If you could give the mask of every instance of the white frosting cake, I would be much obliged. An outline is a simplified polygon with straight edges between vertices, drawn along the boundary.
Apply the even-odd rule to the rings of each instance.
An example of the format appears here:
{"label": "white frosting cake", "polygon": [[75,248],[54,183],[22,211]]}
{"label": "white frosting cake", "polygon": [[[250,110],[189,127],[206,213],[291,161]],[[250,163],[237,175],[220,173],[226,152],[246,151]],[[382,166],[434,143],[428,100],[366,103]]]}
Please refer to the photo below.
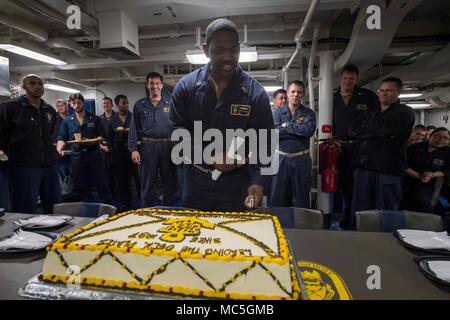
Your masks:
{"label": "white frosting cake", "polygon": [[182,210],[144,209],[122,213],[100,222],[91,224],[60,239],[49,247],[41,278],[46,281],[67,283],[69,276],[68,270],[79,270],[79,280],[82,285],[129,289],[154,293],[163,293],[220,298],[249,299],[299,299],[300,291],[291,256],[288,249],[286,240],[276,217],[267,214],[207,212]]}

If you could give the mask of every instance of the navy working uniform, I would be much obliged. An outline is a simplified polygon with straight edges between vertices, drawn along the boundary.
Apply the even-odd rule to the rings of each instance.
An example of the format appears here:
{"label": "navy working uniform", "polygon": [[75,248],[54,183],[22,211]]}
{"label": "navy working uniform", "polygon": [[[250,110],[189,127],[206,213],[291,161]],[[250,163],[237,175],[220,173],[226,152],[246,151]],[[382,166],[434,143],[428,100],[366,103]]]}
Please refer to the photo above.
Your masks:
{"label": "navy working uniform", "polygon": [[[444,173],[447,178],[450,174],[450,147],[444,147],[438,148],[431,152],[428,151],[428,141],[422,142],[410,145],[407,150],[408,167],[421,174],[427,171],[432,172],[440,171]],[[433,207],[431,203],[431,200],[435,186],[436,178],[431,179],[430,181],[425,183],[415,178],[405,175],[404,181],[405,185],[404,203],[405,209],[420,212],[426,212],[433,213]]]}
{"label": "navy working uniform", "polygon": [[42,99],[40,107],[36,108],[28,103],[27,97],[23,95],[17,99],[0,104],[0,150],[3,150],[9,159],[8,164],[11,173],[10,177],[12,186],[12,204],[14,212],[35,213],[39,195],[40,197],[44,213],[53,213],[53,204],[61,202],[61,191],[59,182],[57,165],[58,155],[52,140],[52,135],[56,119],[56,111]]}
{"label": "navy working uniform", "polygon": [[132,178],[134,181],[138,195],[140,195],[140,186],[137,165],[132,161],[130,153],[128,149],[128,132],[127,130],[130,126],[132,116],[131,112],[127,112],[125,122],[123,122],[118,113],[113,115],[108,124],[107,137],[108,135],[108,142],[111,148],[111,153],[113,173],[116,178],[117,188],[120,204],[119,211],[131,210],[132,192],[130,180]]}
{"label": "navy working uniform", "polygon": [[[63,195],[68,193],[71,188],[72,181],[71,172],[71,166],[70,155],[63,155],[59,160],[58,166],[58,170],[61,182]],[[59,135],[59,130],[61,125],[64,120],[58,112],[56,115],[56,121],[52,136],[53,142],[56,143]]]}
{"label": "navy working uniform", "polygon": [[[194,137],[194,121],[201,121],[202,133],[211,128],[218,129],[222,134],[225,141],[225,129],[273,129],[273,120],[268,96],[263,87],[238,66],[234,76],[219,98],[217,98],[215,87],[209,74],[210,63],[183,77],[176,86],[173,93],[170,114],[170,118],[172,129],[187,129],[192,137]],[[211,177],[212,165],[202,164],[184,165],[184,181],[182,202],[185,207],[194,208],[211,211],[216,210],[220,211],[243,210],[248,187],[253,184],[264,186],[266,182],[266,177],[261,175],[259,164],[245,164],[234,170],[221,174],[217,181],[213,181]],[[208,143],[199,142],[203,149]]]}
{"label": "navy working uniform", "polygon": [[[104,152],[103,150],[99,150],[101,155],[104,168],[103,172],[104,176],[103,179],[105,179],[107,188],[107,192],[109,193],[109,197],[112,197],[112,195],[115,195],[116,185],[115,177],[113,173],[112,162],[112,157],[111,152]],[[105,134],[108,135],[109,123],[116,113],[115,111],[112,111],[112,115],[108,118],[104,112],[101,116],[99,116],[102,124],[105,130]],[[111,147],[108,145],[108,141],[103,141],[102,144]]]}
{"label": "navy working uniform", "polygon": [[170,98],[162,94],[161,99],[156,107],[153,106],[149,97],[143,98],[137,101],[134,106],[128,139],[128,148],[130,152],[138,151],[141,158],[141,162],[139,166],[139,174],[141,185],[141,203],[142,207],[150,207],[155,205],[156,189],[158,182],[158,173],[161,180],[164,205],[168,206],[172,204],[172,194],[175,189],[175,168],[171,160],[171,144],[169,136],[170,129],[169,120],[169,110]]}
{"label": "navy working uniform", "polygon": [[[316,116],[314,111],[301,104],[294,114],[291,114],[287,103],[282,108],[275,111],[273,115],[276,128],[279,130],[279,169],[277,174],[272,177],[272,182],[270,196],[269,205],[273,207],[279,207],[286,206],[285,197],[287,190],[290,185],[294,198],[293,207],[310,208],[311,170],[311,158],[309,154],[310,138],[314,134],[316,127]],[[287,127],[281,127],[282,123],[287,123]]]}
{"label": "navy working uniform", "polygon": [[394,101],[383,113],[379,108],[369,119],[353,125],[349,130],[349,138],[361,140],[356,144],[351,164],[355,166],[354,175],[354,187],[352,203],[352,217],[356,211],[377,209],[382,210],[397,210],[400,203],[402,176],[407,168],[406,151],[407,143],[415,121],[414,113],[411,108]]}
{"label": "navy working uniform", "polygon": [[[93,201],[92,191],[95,187],[99,197],[99,201],[105,203],[110,203],[111,201],[104,178],[104,167],[102,164],[98,143],[85,143],[81,144],[75,143],[71,145],[71,154],[72,172],[74,176],[74,185],[80,201]],[[92,139],[100,136],[105,137],[105,130],[100,120],[100,118],[86,111],[82,126],[79,122],[75,114],[68,116],[61,125],[58,140],[67,141],[74,140],[74,133],[81,133],[82,139]]]}
{"label": "navy working uniform", "polygon": [[350,164],[355,147],[354,141],[350,139],[348,132],[349,127],[356,122],[358,123],[370,117],[370,115],[379,109],[379,100],[377,95],[370,90],[357,87],[354,88],[352,95],[346,104],[340,93],[341,89],[340,87],[334,91],[333,110],[333,136],[341,141],[341,146],[338,161],[338,189],[343,193],[341,198],[339,193],[336,195],[335,208],[342,208],[344,213],[344,223],[349,224],[351,220],[351,203],[353,191],[353,169]]}

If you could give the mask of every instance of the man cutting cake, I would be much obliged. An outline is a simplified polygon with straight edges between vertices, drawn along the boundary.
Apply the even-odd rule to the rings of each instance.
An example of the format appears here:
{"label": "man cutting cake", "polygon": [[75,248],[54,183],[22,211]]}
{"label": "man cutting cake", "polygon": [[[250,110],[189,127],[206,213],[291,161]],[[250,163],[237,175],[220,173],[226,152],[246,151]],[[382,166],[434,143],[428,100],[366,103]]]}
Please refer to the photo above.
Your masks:
{"label": "man cutting cake", "polygon": [[[206,43],[203,48],[205,55],[210,58],[210,62],[201,68],[183,77],[176,86],[173,93],[169,116],[172,129],[187,129],[192,136],[194,132],[194,122],[201,123],[203,133],[209,129],[218,129],[224,138],[226,129],[254,129],[257,133],[261,130],[271,130],[274,126],[269,99],[262,85],[241,69],[238,63],[240,51],[239,37],[235,24],[226,19],[217,19],[206,28]],[[220,161],[228,149],[225,145],[222,152],[216,152],[215,157],[216,161],[209,165],[205,162],[186,164],[184,172],[184,185],[182,201],[184,207],[195,208],[204,210],[233,211],[259,206],[262,202],[263,188],[266,179],[261,174],[260,166],[256,164],[237,164]],[[201,150],[205,152],[205,142]]]}

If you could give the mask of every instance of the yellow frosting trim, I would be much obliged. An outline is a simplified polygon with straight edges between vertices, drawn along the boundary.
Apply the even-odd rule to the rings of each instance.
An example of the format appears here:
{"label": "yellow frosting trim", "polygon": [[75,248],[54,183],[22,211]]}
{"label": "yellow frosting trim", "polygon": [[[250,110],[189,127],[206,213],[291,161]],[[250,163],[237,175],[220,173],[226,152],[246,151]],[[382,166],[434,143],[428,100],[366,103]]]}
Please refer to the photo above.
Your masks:
{"label": "yellow frosting trim", "polygon": [[[189,289],[180,286],[168,287],[155,284],[153,285],[146,285],[136,282],[127,282],[101,279],[97,278],[85,278],[83,277],[80,279],[82,284],[120,288],[124,288],[141,291],[148,290],[158,293],[181,294],[183,295],[212,298],[234,299],[243,300],[278,300],[282,299],[291,300],[298,300],[300,296],[300,289],[297,283],[292,283],[292,288],[293,292],[292,297],[288,296],[284,297],[280,296],[270,296],[258,294],[254,295],[250,294],[240,294],[215,291],[211,290]],[[41,275],[42,280],[56,283],[58,282],[67,283],[68,276],[50,275]],[[291,262],[289,267],[293,268]]]}
{"label": "yellow frosting trim", "polygon": [[[184,259],[201,259],[225,261],[235,261],[258,262],[273,263],[283,265],[288,261],[290,256],[287,243],[282,230],[281,225],[276,217],[268,214],[229,212],[211,212],[184,210],[147,209],[146,209],[130,211],[121,213],[97,223],[89,224],[59,239],[54,243],[47,247],[47,251],[62,250],[86,250],[93,251],[97,250],[124,253],[132,253],[147,256],[151,255],[163,256],[180,257]],[[203,215],[220,215],[224,216],[228,215],[251,216],[266,217],[272,219],[279,244],[279,256],[275,257],[267,256],[262,257],[260,256],[249,257],[244,255],[234,255],[220,256],[217,254],[206,255],[202,254],[194,254],[187,252],[180,253],[174,250],[168,251],[160,249],[122,248],[116,246],[96,245],[86,245],[64,242],[83,232],[115,220],[126,215],[132,214],[147,213],[169,213],[174,212],[183,214],[187,213],[191,213]]]}

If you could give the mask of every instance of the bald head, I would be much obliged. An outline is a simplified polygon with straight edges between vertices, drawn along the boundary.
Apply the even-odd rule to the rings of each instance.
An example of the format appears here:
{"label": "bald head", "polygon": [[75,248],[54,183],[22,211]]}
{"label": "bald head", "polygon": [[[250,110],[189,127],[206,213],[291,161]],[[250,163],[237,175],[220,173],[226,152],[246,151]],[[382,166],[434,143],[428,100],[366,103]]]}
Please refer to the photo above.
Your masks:
{"label": "bald head", "polygon": [[34,74],[30,74],[23,77],[22,82],[22,86],[23,88],[26,92],[27,96],[30,96],[36,98],[41,98],[44,93],[44,87],[42,79],[38,76]]}

